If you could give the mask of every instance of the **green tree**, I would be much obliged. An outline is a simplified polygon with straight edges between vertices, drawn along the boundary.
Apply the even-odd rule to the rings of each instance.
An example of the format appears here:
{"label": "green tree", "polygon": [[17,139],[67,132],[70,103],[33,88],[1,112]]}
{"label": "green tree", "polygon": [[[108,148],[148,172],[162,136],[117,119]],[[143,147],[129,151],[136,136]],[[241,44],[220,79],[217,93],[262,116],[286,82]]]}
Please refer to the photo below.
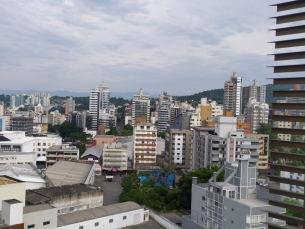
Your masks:
{"label": "green tree", "polygon": [[[286,215],[292,216],[300,218],[303,218],[303,213],[302,213],[299,211],[288,209],[286,211]],[[283,200],[283,202],[296,205],[300,205],[302,204],[298,201],[294,199],[292,199],[285,197]]]}
{"label": "green tree", "polygon": [[141,182],[136,172],[131,173],[127,178],[124,178],[126,179],[122,182],[121,187],[122,185],[122,193],[127,193],[131,191],[132,189],[136,189],[140,187],[141,186]]}
{"label": "green tree", "polygon": [[158,134],[157,136],[162,138],[165,139],[165,136],[166,132],[164,131],[159,133]]}
{"label": "green tree", "polygon": [[71,141],[75,141],[80,140],[80,134],[78,133],[71,133],[69,137],[73,140]]}
{"label": "green tree", "polygon": [[27,108],[23,108],[21,107],[17,110],[20,111],[28,111],[28,109]]}
{"label": "green tree", "polygon": [[106,135],[111,135],[118,136],[119,134],[116,128],[117,127],[111,127],[109,132],[108,130],[106,133]]}
{"label": "green tree", "polygon": [[79,150],[79,156],[81,157],[83,153],[87,150],[86,145],[84,143],[80,142],[81,143],[78,143],[77,147]]}
{"label": "green tree", "polygon": [[59,126],[58,131],[60,135],[62,138],[69,137],[70,137],[71,132],[72,133],[80,133],[81,129],[81,128],[76,127],[76,125],[70,122],[65,122],[63,123]]}

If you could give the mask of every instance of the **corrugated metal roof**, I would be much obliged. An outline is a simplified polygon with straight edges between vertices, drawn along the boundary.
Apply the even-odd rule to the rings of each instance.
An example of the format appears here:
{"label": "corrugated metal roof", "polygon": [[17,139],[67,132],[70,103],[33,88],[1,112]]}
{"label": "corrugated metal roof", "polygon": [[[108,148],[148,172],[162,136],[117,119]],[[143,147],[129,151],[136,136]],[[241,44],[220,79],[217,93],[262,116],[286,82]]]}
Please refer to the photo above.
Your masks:
{"label": "corrugated metal roof", "polygon": [[94,165],[94,162],[90,163],[79,162],[67,161],[57,161],[55,164],[48,168],[45,174],[55,186],[69,185],[73,184],[84,183],[86,180],[89,174],[91,169]]}
{"label": "corrugated metal roof", "polygon": [[101,218],[107,216],[114,215],[130,211],[142,209],[142,207],[136,203],[134,202],[125,202],[123,203],[122,203],[111,205],[100,207],[84,210],[58,216],[58,227],[77,223],[94,219]]}
{"label": "corrugated metal roof", "polygon": [[83,153],[81,157],[83,158],[84,157],[88,155],[93,155],[99,158],[100,158],[103,152],[103,148],[99,146],[96,146],[92,147],[88,149]]}

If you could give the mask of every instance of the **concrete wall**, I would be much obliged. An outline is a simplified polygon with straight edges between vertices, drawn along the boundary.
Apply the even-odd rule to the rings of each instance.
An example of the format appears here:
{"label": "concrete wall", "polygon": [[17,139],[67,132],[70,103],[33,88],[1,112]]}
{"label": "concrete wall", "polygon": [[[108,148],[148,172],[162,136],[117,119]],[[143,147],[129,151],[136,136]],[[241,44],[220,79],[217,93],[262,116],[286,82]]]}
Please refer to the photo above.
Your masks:
{"label": "concrete wall", "polygon": [[180,227],[169,220],[162,216],[150,209],[149,208],[149,213],[150,217],[154,219],[157,222],[167,229],[180,229]]}
{"label": "concrete wall", "polygon": [[0,165],[5,164],[27,164],[31,163],[36,164],[36,158],[37,158],[35,153],[30,153],[32,154],[27,153],[23,154],[17,153],[18,154],[12,153],[0,153]]}
{"label": "concrete wall", "polygon": [[207,228],[203,226],[198,224],[192,220],[190,215],[184,215],[182,219],[182,229],[205,229]]}
{"label": "concrete wall", "polygon": [[103,191],[101,190],[97,190],[97,191],[89,193],[83,193],[71,195],[62,196],[58,197],[53,197],[50,203],[52,206],[58,208],[58,214],[65,214],[81,210],[85,210],[88,208],[93,208],[103,206]]}
{"label": "concrete wall", "polygon": [[89,184],[93,185],[95,180],[95,164],[93,164],[90,171],[88,176],[84,184]]}
{"label": "concrete wall", "polygon": [[[55,208],[52,209],[42,210],[38,212],[27,213],[23,214],[24,227],[25,229],[29,227],[27,226],[30,225],[34,224],[35,225],[34,229],[35,228],[52,229],[57,228],[57,209]],[[48,222],[46,221],[50,221],[50,224],[44,225],[43,224],[44,222]]]}
{"label": "concrete wall", "polygon": [[[84,229],[89,228],[107,228],[115,229],[122,228],[142,223],[149,220],[149,211],[142,209],[138,209],[140,210],[129,211],[131,212],[122,213],[105,217],[99,218],[92,220],[84,221],[80,223],[71,224],[66,226],[59,227],[57,228],[64,229],[74,229],[78,228],[83,225]],[[95,222],[99,224],[99,227],[95,226]],[[127,216],[125,220],[123,220],[123,216]],[[110,223],[110,219],[114,220],[112,221],[114,222]],[[144,220],[144,214],[145,216],[145,221]]]}
{"label": "concrete wall", "polygon": [[2,201],[4,200],[15,199],[20,201],[23,202],[24,207],[25,205],[25,196],[26,184],[22,182],[22,183],[9,184],[5,185],[0,185],[0,210],[2,210]]}

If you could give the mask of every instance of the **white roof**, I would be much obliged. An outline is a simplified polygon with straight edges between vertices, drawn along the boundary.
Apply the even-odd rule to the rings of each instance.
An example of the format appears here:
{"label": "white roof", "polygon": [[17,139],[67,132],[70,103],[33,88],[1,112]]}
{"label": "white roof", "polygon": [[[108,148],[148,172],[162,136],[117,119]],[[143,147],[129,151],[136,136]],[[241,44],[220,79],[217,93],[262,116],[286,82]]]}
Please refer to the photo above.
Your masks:
{"label": "white roof", "polygon": [[19,164],[15,165],[7,164],[9,165],[4,165],[0,166],[0,176],[3,175],[4,175],[26,182],[30,182],[45,183],[45,180],[40,177],[37,173],[32,167],[31,165],[27,164]]}

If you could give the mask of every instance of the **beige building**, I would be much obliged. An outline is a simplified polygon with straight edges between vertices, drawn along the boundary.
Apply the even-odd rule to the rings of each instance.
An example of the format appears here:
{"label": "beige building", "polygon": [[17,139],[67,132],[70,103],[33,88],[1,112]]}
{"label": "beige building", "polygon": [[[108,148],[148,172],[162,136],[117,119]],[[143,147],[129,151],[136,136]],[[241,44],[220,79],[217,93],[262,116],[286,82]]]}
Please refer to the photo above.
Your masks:
{"label": "beige building", "polygon": [[58,145],[52,146],[47,149],[46,150],[46,167],[50,166],[54,164],[58,161],[63,160],[78,160],[79,156],[79,149],[76,147],[63,144],[64,145]]}
{"label": "beige building", "polygon": [[25,205],[25,198],[26,184],[23,182],[19,180],[12,178],[8,176],[0,176],[0,212],[2,209],[2,202],[3,200],[12,199],[17,199],[17,200],[22,202],[24,207]]}
{"label": "beige building", "polygon": [[263,134],[245,134],[246,137],[254,138],[259,139],[259,147],[258,151],[259,155],[259,161],[257,164],[258,169],[268,169],[268,164],[269,146],[269,135]]}
{"label": "beige building", "polygon": [[150,123],[137,123],[134,129],[134,167],[141,166],[152,166],[156,165],[156,160],[157,138],[157,130],[156,126]]}
{"label": "beige building", "polygon": [[126,145],[124,145],[120,142],[114,141],[116,142],[105,143],[105,146],[103,150],[103,170],[114,171],[122,171],[127,170],[128,153],[128,149]]}
{"label": "beige building", "polygon": [[[276,128],[286,128],[291,129],[292,127],[292,122],[288,121],[274,121],[273,123],[273,127]],[[286,141],[291,141],[291,134],[284,134],[280,133],[282,134],[277,134],[279,140]]]}

